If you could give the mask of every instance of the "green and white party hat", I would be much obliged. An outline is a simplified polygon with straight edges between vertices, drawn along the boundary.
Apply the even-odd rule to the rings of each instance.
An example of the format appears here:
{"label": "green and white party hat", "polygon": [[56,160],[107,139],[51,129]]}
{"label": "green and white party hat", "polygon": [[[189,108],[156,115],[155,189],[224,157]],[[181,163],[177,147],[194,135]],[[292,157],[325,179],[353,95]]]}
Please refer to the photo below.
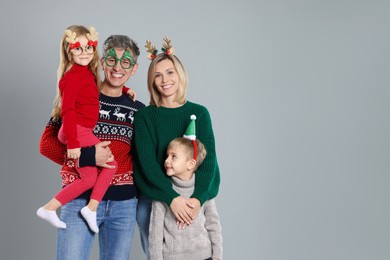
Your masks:
{"label": "green and white party hat", "polygon": [[190,118],[191,120],[183,136],[183,137],[188,139],[191,140],[196,140],[196,129],[195,124],[196,116],[192,114]]}

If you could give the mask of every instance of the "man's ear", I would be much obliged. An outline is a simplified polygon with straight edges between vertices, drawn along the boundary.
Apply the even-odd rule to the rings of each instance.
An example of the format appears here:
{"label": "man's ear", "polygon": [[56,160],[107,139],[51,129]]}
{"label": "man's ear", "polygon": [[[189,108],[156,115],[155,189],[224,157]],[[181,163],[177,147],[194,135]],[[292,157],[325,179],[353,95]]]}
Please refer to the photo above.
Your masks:
{"label": "man's ear", "polygon": [[132,70],[131,75],[134,75],[136,72],[138,68],[138,63],[137,63],[133,66]]}
{"label": "man's ear", "polygon": [[101,58],[100,60],[100,64],[103,71],[104,69],[104,58]]}

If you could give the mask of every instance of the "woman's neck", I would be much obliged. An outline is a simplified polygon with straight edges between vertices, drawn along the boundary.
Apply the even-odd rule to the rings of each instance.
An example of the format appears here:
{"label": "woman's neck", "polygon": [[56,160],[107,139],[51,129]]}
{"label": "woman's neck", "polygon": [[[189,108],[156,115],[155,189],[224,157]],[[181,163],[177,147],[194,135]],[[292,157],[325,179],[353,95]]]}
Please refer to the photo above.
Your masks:
{"label": "woman's neck", "polygon": [[162,107],[171,108],[176,108],[181,106],[184,104],[182,104],[177,101],[173,99],[165,98],[167,99],[162,99],[160,104]]}

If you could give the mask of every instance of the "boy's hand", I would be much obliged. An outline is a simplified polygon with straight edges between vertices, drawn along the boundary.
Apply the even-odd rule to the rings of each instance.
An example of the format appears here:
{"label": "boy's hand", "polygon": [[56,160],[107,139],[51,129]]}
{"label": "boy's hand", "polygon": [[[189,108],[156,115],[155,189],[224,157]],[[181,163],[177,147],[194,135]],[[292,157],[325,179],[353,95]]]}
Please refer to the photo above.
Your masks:
{"label": "boy's hand", "polygon": [[81,153],[81,148],[75,148],[71,149],[67,149],[67,157],[71,159],[78,159],[80,157]]}

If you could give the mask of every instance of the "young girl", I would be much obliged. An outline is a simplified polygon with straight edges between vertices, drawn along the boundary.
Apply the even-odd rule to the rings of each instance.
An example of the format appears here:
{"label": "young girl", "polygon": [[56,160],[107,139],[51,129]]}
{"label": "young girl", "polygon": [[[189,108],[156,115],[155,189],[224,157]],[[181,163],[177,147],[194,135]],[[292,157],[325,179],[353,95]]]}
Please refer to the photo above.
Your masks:
{"label": "young girl", "polygon": [[[196,260],[202,259],[213,260],[222,260],[222,238],[221,227],[215,201],[211,199],[205,202],[201,208],[199,215],[195,220],[191,226],[184,229],[179,229],[176,225],[176,218],[169,208],[164,202],[158,201],[153,201],[150,222],[151,222],[149,239],[150,243],[149,250],[151,260],[173,260],[177,259]],[[192,117],[193,121],[191,121],[184,136],[176,138],[169,143],[166,154],[164,166],[166,171],[166,175],[171,177],[174,190],[184,197],[188,198],[193,194],[195,183],[195,172],[202,163],[207,154],[204,145],[196,138],[195,131],[195,121],[196,117]]]}
{"label": "young girl", "polygon": [[[96,212],[99,229],[99,234],[92,232],[79,211],[88,203],[91,193],[91,189],[85,192],[62,207],[60,219],[67,224],[66,229],[58,229],[57,240],[57,260],[72,259],[86,259],[90,258],[92,246],[96,236],[98,234],[100,259],[129,259],[131,254],[131,247],[136,221],[136,189],[133,179],[133,162],[132,158],[133,148],[132,144],[133,136],[133,117],[128,116],[134,114],[145,106],[142,102],[130,100],[122,91],[123,86],[130,83],[129,81],[136,72],[138,67],[137,59],[140,53],[138,46],[134,40],[125,35],[109,35],[101,45],[102,52],[100,63],[104,76],[101,86],[99,101],[101,105],[99,119],[94,131],[96,137],[103,141],[97,145],[82,149],[82,154],[78,163],[85,166],[104,165],[110,157],[110,153],[106,147],[110,143],[110,149],[118,165],[116,172],[112,179],[111,183],[99,205]],[[63,186],[71,185],[77,178],[79,174],[72,163],[73,159],[67,159],[64,164],[64,156],[66,152],[66,146],[59,142],[57,137],[61,124],[61,120],[55,121],[51,118],[45,128],[40,141],[40,151],[43,156],[62,166],[60,171]],[[117,116],[113,115],[119,106],[120,110]],[[123,119],[123,114],[127,115],[124,121],[118,119]]]}
{"label": "young girl", "polygon": [[[148,40],[147,47],[151,61],[148,72],[148,89],[150,93],[150,105],[135,114],[135,133],[134,138],[136,149],[136,156],[134,162],[134,178],[140,193],[137,206],[137,219],[140,230],[142,246],[149,260],[148,240],[151,206],[152,200],[162,201],[170,208],[178,221],[190,224],[196,217],[204,202],[215,197],[219,191],[220,176],[215,147],[215,142],[210,115],[206,107],[186,100],[187,84],[187,75],[182,64],[175,54],[169,39],[165,38],[163,52],[157,55],[157,51]],[[198,118],[197,131],[198,138],[205,146],[208,154],[204,161],[197,171],[194,191],[189,199],[182,196],[172,188],[172,183],[163,170],[163,165],[166,158],[166,149],[169,142],[182,134],[183,129],[189,124],[190,118],[193,114]]]}
{"label": "young girl", "polygon": [[[54,102],[55,106],[52,113],[54,118],[62,118],[62,126],[59,132],[58,137],[61,142],[67,145],[67,157],[75,160],[76,165],[80,156],[80,151],[81,147],[96,145],[100,140],[93,134],[93,130],[97,122],[99,115],[99,89],[100,79],[98,69],[99,58],[97,50],[98,38],[98,34],[93,27],[89,29],[79,25],[74,25],[67,28],[62,38],[60,50],[60,64],[58,70],[58,86],[56,98]],[[91,196],[88,205],[81,209],[81,213],[87,222],[90,228],[93,232],[98,233],[99,229],[96,220],[96,210],[106,191],[116,170],[115,168],[107,169],[109,168],[85,167],[76,167],[80,178],[64,188],[59,192],[46,204],[37,210],[37,215],[41,218],[47,221],[55,227],[65,229],[67,225],[57,217],[56,210],[66,203],[74,199],[87,190],[93,188]],[[109,164],[116,167],[116,161]]]}

